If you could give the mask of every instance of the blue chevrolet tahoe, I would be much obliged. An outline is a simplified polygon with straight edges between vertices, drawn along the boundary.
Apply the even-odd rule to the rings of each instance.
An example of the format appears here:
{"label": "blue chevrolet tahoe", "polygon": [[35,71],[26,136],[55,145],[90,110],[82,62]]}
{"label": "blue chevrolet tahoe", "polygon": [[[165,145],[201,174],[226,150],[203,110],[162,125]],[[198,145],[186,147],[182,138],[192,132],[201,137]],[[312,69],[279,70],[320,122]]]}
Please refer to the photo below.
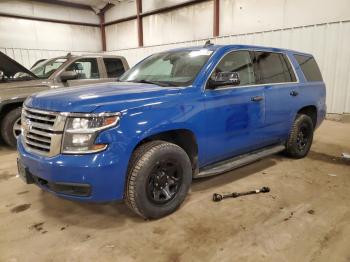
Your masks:
{"label": "blue chevrolet tahoe", "polygon": [[266,156],[280,152],[294,158],[306,157],[312,143],[314,130],[322,123],[326,112],[325,98],[326,92],[320,71],[312,55],[289,50],[253,46],[235,45],[222,46],[207,44],[205,46],[171,50],[149,56],[124,74],[118,82],[100,84],[43,92],[33,95],[26,100],[22,112],[22,133],[18,140],[19,159],[18,164],[19,173],[27,183],[34,183],[43,189],[66,199],[98,202],[124,200],[131,209],[144,218],[153,219],[162,217],[176,210],[184,200],[189,190],[192,179],[219,174],[249,163]]}

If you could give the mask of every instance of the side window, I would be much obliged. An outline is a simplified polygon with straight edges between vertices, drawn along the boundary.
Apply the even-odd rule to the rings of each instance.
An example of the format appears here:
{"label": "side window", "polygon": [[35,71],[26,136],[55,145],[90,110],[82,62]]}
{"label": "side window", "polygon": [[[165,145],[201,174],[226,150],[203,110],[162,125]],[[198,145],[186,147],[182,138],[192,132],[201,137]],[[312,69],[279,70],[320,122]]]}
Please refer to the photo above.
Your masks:
{"label": "side window", "polygon": [[258,79],[260,84],[280,83],[289,82],[295,82],[296,78],[291,65],[288,59],[284,55],[279,53],[265,52],[255,52],[254,63],[259,71],[259,75]]}
{"label": "side window", "polygon": [[103,60],[105,65],[108,77],[109,78],[115,78],[121,76],[125,71],[123,64],[121,60],[122,59],[112,58],[104,58]]}
{"label": "side window", "polygon": [[74,71],[78,73],[78,78],[76,79],[96,79],[100,78],[100,77],[97,60],[96,58],[85,58],[77,60],[67,67],[66,71]]}
{"label": "side window", "polygon": [[219,63],[213,72],[212,77],[216,75],[217,73],[222,72],[236,72],[239,74],[240,82],[239,86],[246,85],[250,85],[255,84],[255,76],[251,59],[250,52],[248,51],[233,51],[225,56]]}
{"label": "side window", "polygon": [[303,72],[305,77],[307,80],[308,81],[323,81],[321,73],[317,64],[315,60],[312,56],[294,55]]}

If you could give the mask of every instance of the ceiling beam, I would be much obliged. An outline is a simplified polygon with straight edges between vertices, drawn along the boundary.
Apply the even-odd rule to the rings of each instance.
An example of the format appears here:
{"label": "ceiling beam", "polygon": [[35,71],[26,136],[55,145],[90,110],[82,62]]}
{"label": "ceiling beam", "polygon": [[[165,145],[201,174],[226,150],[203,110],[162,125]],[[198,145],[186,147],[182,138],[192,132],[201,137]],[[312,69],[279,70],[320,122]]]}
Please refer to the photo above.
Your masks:
{"label": "ceiling beam", "polygon": [[84,4],[74,3],[66,1],[50,0],[32,0],[32,1],[44,3],[48,4],[61,5],[59,6],[70,7],[75,8],[88,10],[93,11],[92,7],[88,5]]}
{"label": "ceiling beam", "polygon": [[31,17],[32,16],[17,15],[13,14],[3,13],[0,12],[0,17],[5,17],[21,19],[36,21],[47,22],[57,23],[64,24],[74,25],[87,26],[98,27],[101,25],[92,23],[79,22],[63,20],[47,18]]}
{"label": "ceiling beam", "polygon": [[113,4],[109,3],[108,3],[101,9],[98,15],[99,15],[100,20],[100,24],[101,38],[102,50],[105,51],[107,50],[106,37],[106,33],[105,26],[106,28],[105,21],[105,12],[110,9],[110,8],[114,6]]}
{"label": "ceiling beam", "polygon": [[100,13],[104,13],[110,9],[115,5],[111,3],[109,3],[105,5],[100,11]]}
{"label": "ceiling beam", "polygon": [[106,51],[107,46],[106,45],[106,36],[105,27],[104,22],[105,24],[105,14],[104,12],[100,12],[99,14],[100,22],[101,40],[102,47],[102,51]]}
{"label": "ceiling beam", "polygon": [[136,12],[137,10],[136,15],[137,19],[138,37],[138,43],[139,47],[142,47],[143,45],[143,23],[141,15],[142,13],[142,0],[136,0]]}
{"label": "ceiling beam", "polygon": [[220,32],[220,0],[214,0],[214,7],[213,14],[214,12],[213,25],[213,36],[215,37],[219,36]]}
{"label": "ceiling beam", "polygon": [[[199,3],[203,2],[212,1],[210,0],[190,0],[192,1],[187,1],[182,3],[166,7],[157,9],[151,11],[145,12],[141,12],[139,13],[139,17],[143,18],[144,17],[156,14],[158,14],[175,10],[180,8],[185,7]],[[137,19],[137,15],[134,15],[126,17],[119,19],[118,19],[104,23],[106,24],[103,25],[107,26]]]}
{"label": "ceiling beam", "polygon": [[131,16],[130,16],[115,20],[109,22],[105,22],[104,25],[107,26],[120,23],[129,21],[137,19],[137,16],[135,15]]}

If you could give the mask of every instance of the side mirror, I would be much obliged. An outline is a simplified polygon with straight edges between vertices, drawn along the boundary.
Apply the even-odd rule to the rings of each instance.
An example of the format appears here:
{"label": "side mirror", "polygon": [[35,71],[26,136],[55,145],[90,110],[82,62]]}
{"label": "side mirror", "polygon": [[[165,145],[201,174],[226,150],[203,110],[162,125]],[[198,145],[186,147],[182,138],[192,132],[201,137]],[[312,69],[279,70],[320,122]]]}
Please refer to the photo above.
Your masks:
{"label": "side mirror", "polygon": [[240,83],[239,73],[235,72],[220,72],[213,76],[211,77],[208,83],[210,89],[214,89],[217,87],[222,86],[235,85],[239,85]]}
{"label": "side mirror", "polygon": [[73,80],[78,78],[78,76],[77,72],[73,71],[65,71],[61,74],[60,78],[62,82],[65,82],[69,80]]}

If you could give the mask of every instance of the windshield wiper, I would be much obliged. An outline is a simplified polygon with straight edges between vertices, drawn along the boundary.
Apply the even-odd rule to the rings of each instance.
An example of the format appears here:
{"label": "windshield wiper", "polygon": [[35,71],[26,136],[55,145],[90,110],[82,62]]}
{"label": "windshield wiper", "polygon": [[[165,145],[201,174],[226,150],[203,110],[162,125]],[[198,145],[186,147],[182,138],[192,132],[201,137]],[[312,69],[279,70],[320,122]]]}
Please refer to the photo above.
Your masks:
{"label": "windshield wiper", "polygon": [[128,81],[126,82],[130,82],[141,83],[152,84],[164,87],[175,86],[177,86],[173,84],[168,82],[158,81],[153,81],[147,80],[141,79],[143,80],[136,80]]}

